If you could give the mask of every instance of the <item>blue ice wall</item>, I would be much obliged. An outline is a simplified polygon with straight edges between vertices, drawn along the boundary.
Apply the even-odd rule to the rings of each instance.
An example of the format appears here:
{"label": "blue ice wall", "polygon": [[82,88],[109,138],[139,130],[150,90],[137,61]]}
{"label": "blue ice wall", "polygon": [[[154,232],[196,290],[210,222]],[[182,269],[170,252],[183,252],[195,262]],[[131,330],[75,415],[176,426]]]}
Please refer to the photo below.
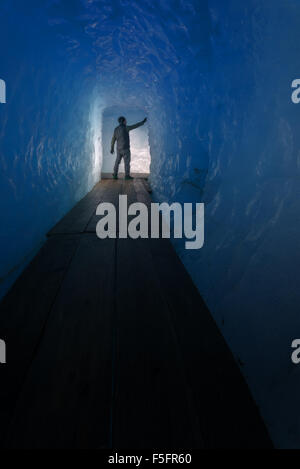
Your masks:
{"label": "blue ice wall", "polygon": [[[186,251],[182,243],[177,243],[176,247],[228,342],[250,386],[276,445],[283,447],[299,447],[300,428],[299,413],[300,369],[291,362],[291,341],[299,336],[300,328],[299,303],[300,227],[299,204],[300,108],[291,101],[291,82],[299,76],[300,68],[299,40],[300,36],[300,4],[296,1],[213,1],[208,2],[210,21],[210,40],[205,54],[194,61],[191,75],[186,72],[187,64],[182,64],[168,80],[168,94],[164,94],[166,115],[161,128],[157,128],[157,136],[152,153],[152,184],[159,199],[204,201],[206,205],[205,245],[200,252]],[[162,149],[163,160],[157,156]]]}
{"label": "blue ice wall", "polygon": [[0,104],[1,229],[1,287],[3,292],[50,228],[99,178],[102,159],[102,118],[109,107],[122,107],[122,112],[137,108],[148,116],[149,139],[151,152],[151,180],[156,200],[205,202],[205,246],[200,251],[187,251],[181,242],[175,245],[229,344],[248,382],[276,445],[283,447],[299,447],[300,433],[298,411],[298,397],[300,390],[300,368],[292,364],[290,344],[300,334],[298,273],[299,259],[299,131],[300,106],[291,103],[291,81],[299,77],[300,4],[298,0],[142,0],[50,0],[40,1],[2,0],[0,6],[0,77],[7,83],[7,104]]}
{"label": "blue ice wall", "polygon": [[0,68],[0,78],[6,81],[7,93],[6,104],[0,104],[0,211],[1,215],[0,238],[0,293],[4,292],[21,268],[30,258],[42,241],[48,229],[89,190],[99,176],[95,154],[96,129],[93,121],[91,82],[84,60],[77,58],[71,50],[77,47],[69,38],[59,38],[53,29],[56,23],[47,16],[47,10],[39,7],[42,2],[2,1],[0,5],[0,45],[1,49]]}

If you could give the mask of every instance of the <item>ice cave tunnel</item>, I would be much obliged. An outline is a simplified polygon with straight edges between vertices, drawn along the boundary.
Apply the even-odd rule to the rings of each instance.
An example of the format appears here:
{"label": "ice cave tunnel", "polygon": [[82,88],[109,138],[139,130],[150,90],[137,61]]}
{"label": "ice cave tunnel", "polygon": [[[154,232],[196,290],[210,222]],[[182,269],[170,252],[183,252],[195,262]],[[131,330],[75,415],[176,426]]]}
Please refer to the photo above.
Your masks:
{"label": "ice cave tunnel", "polygon": [[0,77],[2,81],[0,110],[1,244],[0,288],[2,297],[43,243],[47,231],[100,180],[101,171],[111,171],[107,146],[119,108],[133,121],[148,116],[147,131],[136,143],[136,172],[149,172],[154,198],[159,201],[205,202],[205,245],[200,251],[187,251],[178,239],[175,247],[238,362],[275,444],[280,447],[299,447],[300,425],[298,406],[300,389],[299,370],[290,361],[290,344],[300,331],[298,266],[300,261],[299,208],[300,133],[298,128],[300,110],[291,100],[291,81],[298,77],[300,68],[299,39],[300,4],[295,0],[156,0],[27,0],[2,0],[0,6]]}

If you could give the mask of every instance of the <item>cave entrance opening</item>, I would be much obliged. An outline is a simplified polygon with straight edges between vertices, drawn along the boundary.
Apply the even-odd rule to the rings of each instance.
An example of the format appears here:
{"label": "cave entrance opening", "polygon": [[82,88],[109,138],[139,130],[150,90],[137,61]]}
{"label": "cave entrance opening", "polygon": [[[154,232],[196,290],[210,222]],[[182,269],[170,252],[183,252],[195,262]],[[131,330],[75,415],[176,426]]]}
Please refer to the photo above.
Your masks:
{"label": "cave entrance opening", "polygon": [[[112,135],[114,130],[118,125],[118,116],[125,116],[129,126],[143,120],[146,115],[145,111],[140,108],[130,108],[122,106],[113,106],[108,108],[104,109],[102,117],[102,152],[103,156],[102,169],[102,177],[111,177],[116,156],[116,147],[113,156],[110,152]],[[151,160],[148,131],[148,124],[147,124],[131,131],[130,134],[131,161],[131,175],[139,177],[148,177],[150,173],[150,168]],[[125,171],[124,166],[124,162],[122,161],[119,168],[119,175],[122,177]]]}

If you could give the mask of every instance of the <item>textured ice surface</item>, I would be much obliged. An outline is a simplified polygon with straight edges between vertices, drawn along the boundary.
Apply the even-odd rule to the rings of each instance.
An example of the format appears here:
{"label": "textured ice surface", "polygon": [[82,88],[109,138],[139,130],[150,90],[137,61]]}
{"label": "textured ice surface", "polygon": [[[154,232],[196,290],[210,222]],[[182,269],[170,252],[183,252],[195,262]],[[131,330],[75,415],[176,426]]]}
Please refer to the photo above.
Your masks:
{"label": "textured ice surface", "polygon": [[45,233],[99,178],[106,133],[101,134],[103,113],[111,107],[122,107],[122,112],[138,109],[149,117],[148,125],[151,156],[152,185],[157,200],[202,201],[206,202],[206,241],[202,251],[185,251],[181,242],[175,245],[240,364],[275,442],[279,446],[300,446],[300,424],[298,397],[300,393],[300,370],[290,360],[290,343],[300,335],[299,286],[300,237],[299,228],[300,105],[292,105],[290,84],[300,73],[299,35],[300,5],[298,0],[137,0],[21,0],[2,0],[0,4],[0,78],[7,82],[7,104],[0,104],[1,278],[3,291],[23,264],[42,240]]}

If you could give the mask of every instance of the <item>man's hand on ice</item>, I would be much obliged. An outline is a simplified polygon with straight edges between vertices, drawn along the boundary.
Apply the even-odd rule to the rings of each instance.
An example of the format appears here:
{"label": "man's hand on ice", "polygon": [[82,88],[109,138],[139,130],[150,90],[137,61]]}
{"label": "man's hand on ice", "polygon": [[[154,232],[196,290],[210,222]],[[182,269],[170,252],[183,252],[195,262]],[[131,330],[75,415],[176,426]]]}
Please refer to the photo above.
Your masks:
{"label": "man's hand on ice", "polygon": [[147,120],[147,118],[144,118],[143,122],[144,124]]}
{"label": "man's hand on ice", "polygon": [[113,154],[114,154],[114,149],[111,149],[110,153]]}

